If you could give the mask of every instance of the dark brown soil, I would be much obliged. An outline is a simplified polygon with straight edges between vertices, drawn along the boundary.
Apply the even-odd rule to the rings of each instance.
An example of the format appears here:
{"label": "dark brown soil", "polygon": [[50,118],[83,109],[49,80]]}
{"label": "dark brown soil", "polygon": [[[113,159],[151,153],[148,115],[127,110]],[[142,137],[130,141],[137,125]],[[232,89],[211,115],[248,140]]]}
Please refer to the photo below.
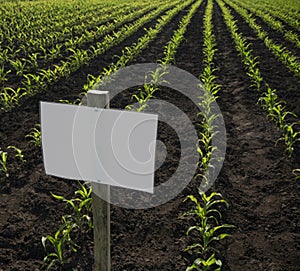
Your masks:
{"label": "dark brown soil", "polygon": [[[229,209],[224,215],[224,220],[236,226],[230,238],[221,242],[220,247],[225,271],[272,271],[299,271],[300,261],[299,204],[299,186],[292,174],[293,169],[300,166],[299,157],[288,158],[283,143],[275,144],[280,135],[275,125],[257,103],[260,94],[250,88],[250,84],[223,19],[219,8],[215,4],[213,22],[218,43],[216,58],[218,81],[222,86],[218,101],[225,120],[228,140],[225,163],[214,188],[223,194],[230,205]],[[39,100],[56,101],[63,99],[75,99],[81,91],[88,73],[96,75],[126,46],[137,40],[145,31],[141,31],[107,54],[105,58],[100,57],[86,67],[50,88],[47,92],[25,99],[20,106],[7,113],[0,113],[0,148],[5,150],[8,145],[14,145],[23,150],[26,161],[23,165],[14,156],[14,152],[9,149],[9,177],[0,177],[0,271],[27,271],[40,270],[45,254],[41,241],[42,236],[53,234],[59,228],[61,216],[66,213],[64,205],[51,197],[50,192],[70,198],[78,187],[77,182],[60,179],[45,175],[42,160],[41,150],[31,145],[25,137],[39,120]],[[182,271],[191,263],[193,257],[181,251],[191,240],[184,235],[190,223],[185,220],[178,219],[179,215],[188,210],[187,204],[182,202],[186,195],[196,194],[196,182],[192,183],[175,199],[161,206],[147,210],[129,210],[111,206],[111,236],[112,270],[117,271],[135,270]],[[271,56],[258,40],[251,39],[255,49],[254,53],[260,57],[260,67],[266,80],[270,79],[272,85],[278,85],[279,94],[287,100],[289,108],[299,110],[299,96],[296,92],[300,85],[287,70],[281,75],[283,70],[279,63]],[[206,1],[203,2],[188,28],[185,39],[176,56],[176,65],[198,77],[202,69],[202,22]],[[93,237],[91,233],[78,237],[79,251],[70,258],[71,263],[60,270],[71,270],[75,267],[85,271],[92,270],[93,262]],[[172,173],[178,162],[178,142],[171,129],[160,125],[159,138],[168,142],[169,160],[156,175],[156,181],[167,179]],[[143,55],[135,60],[135,63],[150,62],[161,57],[164,43],[169,39],[179,20],[187,11],[183,11],[176,17]],[[186,112],[196,124],[195,109],[190,102],[173,90],[165,88],[162,93],[158,93],[159,98],[175,103]],[[112,104],[111,108],[121,108],[130,102],[126,93]],[[239,19],[239,25],[245,36],[251,37],[254,33]],[[272,71],[268,72],[268,67],[272,67]],[[274,71],[276,76],[270,76]]]}

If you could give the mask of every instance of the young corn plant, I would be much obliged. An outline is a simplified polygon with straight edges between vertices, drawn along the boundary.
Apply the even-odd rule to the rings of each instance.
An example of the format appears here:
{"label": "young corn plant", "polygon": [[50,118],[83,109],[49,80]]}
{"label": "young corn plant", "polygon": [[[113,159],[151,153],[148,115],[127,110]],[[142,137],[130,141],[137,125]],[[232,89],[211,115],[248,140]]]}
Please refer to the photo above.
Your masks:
{"label": "young corn plant", "polygon": [[[213,82],[208,88],[205,87],[206,85],[200,87],[203,91],[203,96],[201,96],[201,105],[202,111],[197,114],[201,119],[199,126],[201,127],[201,131],[199,135],[199,139],[197,147],[197,151],[199,154],[201,159],[200,160],[199,165],[203,173],[207,171],[211,159],[212,153],[217,149],[211,145],[213,138],[216,134],[214,130],[214,121],[219,116],[211,113],[211,105],[215,102],[217,97],[213,95],[209,92],[212,91],[216,94],[219,90],[219,86]],[[205,174],[198,174],[196,177],[200,177],[203,178]],[[206,80],[204,78],[204,83]]]}
{"label": "young corn plant", "polygon": [[87,83],[84,85],[83,90],[86,92],[91,89],[92,86],[96,84],[96,82],[99,82],[100,80],[101,75],[100,75],[97,77],[90,74],[88,74],[87,77]]}
{"label": "young corn plant", "polygon": [[[62,201],[66,203],[66,207],[71,207],[72,214],[67,214],[62,216],[62,224],[53,236],[49,235],[42,237],[42,243],[44,247],[47,254],[44,260],[44,266],[49,270],[53,267],[57,265],[62,268],[68,261],[65,255],[67,251],[72,252],[76,252],[79,247],[72,239],[72,235],[74,237],[76,233],[80,234],[90,230],[93,226],[92,220],[90,215],[92,211],[92,197],[91,199],[92,188],[86,185],[79,182],[80,188],[75,193],[76,197],[69,200],[62,196],[59,196],[52,193],[50,194],[56,199]],[[49,243],[52,249],[52,252],[47,253],[48,249],[47,248],[46,243]],[[88,226],[86,231],[86,225]]]}
{"label": "young corn plant", "polygon": [[21,149],[20,149],[15,146],[8,146],[7,149],[12,149],[16,152],[15,157],[16,157],[23,163],[27,162],[26,161],[23,154]]}
{"label": "young corn plant", "polygon": [[7,163],[7,159],[8,153],[0,150],[0,173],[4,174],[7,178],[9,176],[8,172]]}
{"label": "young corn plant", "polygon": [[[166,71],[165,66],[161,65],[156,70],[149,73],[149,75],[146,75],[145,80],[143,87],[139,89],[139,94],[132,95],[132,99],[135,99],[138,104],[137,106],[129,105],[126,106],[126,109],[134,111],[139,112],[143,111],[146,107],[147,106],[147,102],[152,98],[154,94],[159,88],[158,86],[163,82],[165,82],[165,80],[163,80],[164,75],[166,75]],[[151,79],[148,83],[148,77],[152,78]]]}
{"label": "young corn plant", "polygon": [[296,179],[300,179],[300,169],[297,169],[293,170],[293,173]]}
{"label": "young corn plant", "polygon": [[61,53],[61,49],[62,45],[60,44],[56,44],[55,47],[53,47],[48,50],[47,57],[49,61],[52,61],[62,56]]}
{"label": "young corn plant", "polygon": [[72,101],[65,99],[60,99],[59,102],[61,103],[73,105],[79,105],[81,103],[81,99],[78,98],[76,99],[73,101]]}
{"label": "young corn plant", "polygon": [[197,258],[192,265],[187,268],[186,271],[196,270],[199,271],[207,271],[212,270],[217,271],[221,271],[222,262],[216,258],[215,253],[212,253],[210,257],[206,260],[202,258]]}
{"label": "young corn plant", "polygon": [[71,66],[71,70],[74,71],[76,70],[84,64],[87,63],[89,57],[88,55],[88,51],[82,50],[79,49],[75,50],[71,48],[68,49],[71,53],[72,51],[72,55],[68,58],[70,62]]}
{"label": "young corn plant", "polygon": [[283,102],[278,101],[278,95],[276,94],[276,90],[269,87],[268,87],[267,91],[263,93],[261,97],[259,98],[258,102],[260,102],[262,104],[262,108],[266,110],[267,111],[269,111],[269,107],[271,111],[271,109],[276,107],[277,106]]}
{"label": "young corn plant", "polygon": [[286,121],[287,116],[292,116],[296,118],[298,117],[294,113],[290,112],[284,110],[283,101],[278,101],[278,97],[275,90],[268,88],[268,91],[264,93],[264,94],[259,100],[262,104],[263,108],[268,111],[268,116],[275,121],[277,125],[282,133],[282,138],[278,139],[276,143],[282,140],[285,142],[288,155],[290,157],[292,156],[294,149],[294,144],[300,140],[298,131],[297,133],[293,127],[300,123],[291,123],[291,124]]}
{"label": "young corn plant", "polygon": [[10,71],[12,70],[4,70],[4,66],[2,65],[0,68],[0,85],[2,85],[8,80],[7,75],[12,72]]}
{"label": "young corn plant", "polygon": [[24,96],[26,95],[26,92],[24,92],[24,89],[19,87],[17,89],[9,88],[11,87],[6,87],[4,88],[3,88],[0,94],[1,108],[4,111],[8,111],[14,107],[15,106],[19,104],[19,100]]}
{"label": "young corn plant", "polygon": [[22,83],[22,84],[26,90],[26,95],[35,95],[37,91],[41,91],[46,89],[47,86],[46,85],[44,78],[40,75],[31,74],[27,74],[23,76],[25,80]]}
{"label": "young corn plant", "polygon": [[23,63],[20,59],[16,59],[14,62],[14,60],[10,60],[11,65],[12,65],[16,72],[16,75],[23,76],[25,70],[26,62],[27,61],[23,61]]}
{"label": "young corn plant", "polygon": [[42,69],[38,71],[40,72],[38,72],[41,77],[41,80],[45,83],[51,84],[52,82],[56,82],[58,79],[58,77],[55,71],[57,71],[57,69],[52,70],[49,68],[47,69]]}
{"label": "young corn plant", "polygon": [[42,141],[40,128],[40,124],[36,124],[35,126],[37,127],[33,128],[32,128],[30,133],[25,136],[26,138],[30,138],[30,141],[29,142],[33,144],[33,145],[37,147],[41,147]]}
{"label": "young corn plant", "polygon": [[290,115],[293,115],[293,113],[285,111],[285,106],[284,106],[281,104],[280,104],[275,107],[271,108],[271,114],[268,114],[275,120],[277,125],[281,131],[283,131],[286,124],[286,117]]}
{"label": "young corn plant", "polygon": [[[46,253],[48,254],[43,258],[44,264],[41,268],[46,268],[46,270],[50,270],[53,267],[58,266],[62,268],[65,264],[69,262],[65,258],[65,253],[68,249],[77,253],[77,244],[72,241],[71,236],[71,232],[76,228],[76,224],[72,223],[71,221],[67,221],[63,216],[62,218],[63,223],[53,236],[49,235],[42,237],[42,243]],[[51,248],[51,252],[46,252],[50,250],[46,244],[49,243]]]}
{"label": "young corn plant", "polygon": [[183,214],[183,217],[190,216],[196,217],[196,225],[190,226],[186,233],[188,236],[193,231],[197,236],[198,242],[186,247],[184,251],[191,251],[199,256],[194,262],[192,266],[189,267],[185,270],[200,270],[204,271],[211,270],[220,270],[222,263],[220,259],[217,259],[216,253],[220,253],[213,245],[214,241],[219,241],[231,235],[222,231],[229,228],[233,228],[235,226],[228,224],[220,224],[220,220],[222,216],[217,206],[222,204],[228,207],[228,203],[223,198],[221,194],[216,192],[213,192],[207,195],[200,190],[198,190],[199,196],[198,198],[192,195],[187,196],[185,201],[189,200],[194,203],[194,209],[191,210]]}
{"label": "young corn plant", "polygon": [[40,53],[30,53],[32,54],[28,54],[28,58],[29,58],[27,61],[29,64],[33,69],[37,69],[38,67],[38,63],[39,57],[38,57]]}
{"label": "young corn plant", "polygon": [[291,124],[285,124],[285,126],[283,128],[283,136],[277,141],[282,140],[285,142],[287,150],[289,157],[291,157],[294,151],[294,146],[296,142],[300,141],[300,133],[295,131],[293,127],[295,125],[300,123],[295,123]]}
{"label": "young corn plant", "polygon": [[52,193],[50,194],[56,199],[62,201],[66,203],[66,207],[70,207],[72,211],[72,214],[66,215],[64,215],[64,219],[68,221],[72,221],[81,231],[85,231],[84,226],[86,225],[88,226],[88,230],[92,228],[93,226],[91,217],[92,207],[92,199],[91,197],[92,189],[91,187],[87,188],[83,183],[82,185],[79,181],[80,189],[75,192],[76,197],[71,199],[66,199],[64,196],[56,195]]}

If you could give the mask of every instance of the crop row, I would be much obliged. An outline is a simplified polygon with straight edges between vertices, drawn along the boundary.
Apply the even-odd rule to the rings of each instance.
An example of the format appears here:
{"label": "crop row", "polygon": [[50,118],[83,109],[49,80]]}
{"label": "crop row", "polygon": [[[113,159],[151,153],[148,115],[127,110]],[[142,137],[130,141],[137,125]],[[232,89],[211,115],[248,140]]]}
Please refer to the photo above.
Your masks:
{"label": "crop row", "polygon": [[183,215],[184,217],[188,216],[196,217],[192,226],[188,228],[187,233],[189,236],[191,232],[196,232],[197,241],[185,249],[185,251],[191,251],[195,260],[186,270],[199,270],[197,271],[221,270],[222,264],[220,253],[216,247],[216,242],[221,240],[230,235],[223,230],[234,227],[232,224],[221,224],[222,215],[218,208],[219,205],[224,204],[228,207],[228,204],[221,194],[213,191],[209,193],[201,189],[211,185],[211,176],[210,172],[212,165],[210,165],[214,153],[218,152],[217,146],[212,146],[213,139],[217,134],[215,120],[221,116],[212,113],[212,105],[216,102],[218,93],[222,87],[216,83],[217,78],[215,74],[216,68],[214,62],[214,58],[216,51],[216,39],[213,30],[212,18],[213,12],[213,0],[208,0],[204,17],[203,36],[203,70],[200,76],[203,85],[199,86],[203,94],[199,95],[201,107],[201,112],[199,112],[199,122],[201,130],[198,143],[197,150],[200,155],[200,160],[199,165],[201,173],[196,176],[196,182],[203,180],[205,184],[199,185],[198,191],[198,195],[190,195],[184,200],[191,200],[195,205],[194,209],[190,210]]}
{"label": "crop row", "polygon": [[238,32],[237,22],[234,19],[230,11],[221,0],[217,0],[218,3],[222,10],[224,17],[225,22],[230,31],[235,44],[236,49],[241,57],[246,70],[247,70],[247,74],[252,82],[254,87],[261,92],[261,96],[259,100],[261,103],[263,108],[268,112],[268,116],[275,121],[277,125],[282,133],[282,138],[279,140],[284,140],[289,156],[292,156],[294,149],[295,143],[299,140],[300,136],[299,132],[295,131],[294,126],[299,122],[293,122],[291,123],[287,120],[289,116],[293,116],[296,120],[298,117],[294,113],[290,112],[285,109],[285,102],[279,99],[275,89],[270,88],[267,82],[264,80],[258,67],[258,57],[254,56],[252,50],[250,49],[251,45],[242,34]]}
{"label": "crop row", "polygon": [[275,6],[280,7],[284,7],[285,10],[289,10],[292,14],[298,14],[299,16],[300,12],[299,1],[295,0],[291,0],[287,1],[283,0],[273,0],[272,3]]}
{"label": "crop row", "polygon": [[134,95],[133,98],[137,101],[138,105],[134,107],[130,105],[125,108],[136,111],[143,111],[146,107],[148,102],[153,96],[155,91],[160,89],[158,84],[162,81],[160,80],[164,80],[163,77],[167,70],[166,65],[174,63],[177,50],[183,39],[188,25],[192,17],[197,10],[203,0],[199,0],[194,4],[193,4],[189,11],[187,15],[183,17],[179,24],[178,28],[174,31],[173,35],[168,43],[164,46],[163,58],[156,61],[162,64],[162,66],[152,73],[152,78],[150,86],[147,82],[144,85],[144,89],[138,95]]}
{"label": "crop row", "polygon": [[293,12],[289,9],[284,6],[281,5],[275,6],[270,3],[261,0],[259,1],[249,3],[249,0],[245,2],[248,3],[254,6],[259,9],[264,10],[268,10],[269,13],[274,17],[278,19],[279,19],[287,24],[291,27],[298,31],[300,31],[300,18],[299,20],[300,15],[299,13],[295,13]]}
{"label": "crop row", "polygon": [[[64,13],[58,13],[59,20],[55,21],[48,21],[51,14],[51,9],[49,9],[47,14],[36,14],[36,20],[31,19],[26,12],[23,11],[17,18],[8,11],[4,17],[1,32],[2,47],[4,48],[19,49],[16,56],[24,56],[21,53],[33,52],[37,50],[41,50],[40,46],[46,47],[51,46],[56,43],[64,42],[64,40],[82,34],[86,30],[96,29],[97,26],[103,23],[110,21],[109,15],[117,15],[120,11],[119,12],[120,6],[112,6],[102,7],[98,5],[95,7],[90,8],[87,6],[81,10],[73,7],[73,13],[70,9],[66,9]],[[122,7],[126,11],[134,6],[128,4]]]}
{"label": "crop row", "polygon": [[271,39],[266,31],[264,31],[260,25],[256,23],[255,19],[247,10],[236,4],[231,1],[230,2],[229,0],[224,2],[226,3],[236,10],[245,20],[254,31],[259,39],[261,39],[269,50],[292,72],[295,76],[300,77],[300,60],[281,44],[275,42]]}
{"label": "crop row", "polygon": [[[118,61],[115,63],[111,63],[108,67],[104,68],[103,73],[97,77],[92,78],[90,74],[87,79],[87,83],[84,87],[84,90],[89,90],[96,82],[99,83],[102,79],[104,77],[115,71],[119,68],[123,67],[131,60],[139,54],[146,48],[149,42],[153,41],[167,23],[171,21],[178,12],[190,4],[194,0],[191,0],[179,5],[174,8],[170,10],[159,19],[157,21],[155,28],[149,28],[144,36],[138,39],[138,42],[133,44],[131,47],[127,47],[123,50],[123,54],[118,57]],[[41,142],[41,136],[39,128],[39,123],[32,130],[29,136],[31,140],[35,145],[40,146]],[[77,101],[60,100],[61,102],[70,103],[77,103]],[[6,162],[7,152],[2,151],[4,157]]]}
{"label": "crop row", "polygon": [[[87,49],[82,49],[72,50],[72,53],[67,60],[62,60],[59,64],[49,68],[39,70],[34,74],[23,75],[24,79],[18,84],[22,86],[10,87],[5,87],[0,94],[0,99],[2,103],[2,110],[8,110],[12,107],[18,104],[21,98],[26,95],[33,95],[37,92],[47,89],[48,86],[56,82],[62,78],[67,77],[73,72],[77,70],[85,64],[89,63],[94,58],[104,53],[114,46],[118,45],[128,37],[139,30],[143,25],[151,21],[161,13],[170,8],[170,4],[168,3],[161,6],[155,10],[143,16],[132,23],[125,25],[115,32],[106,35],[101,42],[97,42],[95,46],[91,46]],[[176,2],[171,5],[176,5]]]}
{"label": "crop row", "polygon": [[[43,245],[47,250],[47,254],[44,259],[45,265],[49,268],[57,264],[63,267],[67,260],[64,255],[64,251],[72,251],[76,253],[78,246],[73,240],[74,234],[74,230],[79,228],[81,232],[84,230],[86,235],[92,227],[92,225],[89,214],[90,213],[91,189],[87,189],[83,184],[81,188],[75,193],[80,194],[80,198],[77,197],[69,200],[65,199],[63,196],[53,195],[56,199],[66,202],[66,204],[71,206],[73,210],[73,214],[63,216],[61,225],[54,235],[48,235],[42,239]],[[189,13],[181,21],[177,30],[175,31],[171,40],[166,46],[166,49],[163,55],[168,56],[169,54],[174,55],[178,47],[183,35],[192,15],[196,11],[202,0],[198,0],[191,8]],[[140,101],[143,97],[145,92],[149,94],[158,89],[153,80],[150,85],[145,84],[144,87],[136,98]],[[180,5],[170,13],[168,18],[169,20],[180,10],[192,1]],[[162,20],[157,23],[157,29],[161,30],[162,23],[166,22]],[[145,102],[140,102],[140,108],[135,110],[140,111],[144,108]],[[108,70],[111,72],[105,75],[109,75],[116,69],[112,68]],[[174,43],[176,45],[170,46],[170,42]],[[135,50],[136,54],[141,51]],[[125,65],[128,62],[121,62]],[[147,96],[148,101],[151,97]],[[167,48],[172,48],[171,51]],[[114,64],[119,66],[121,64]],[[124,53],[129,51],[125,50]],[[103,77],[99,77],[99,80]],[[130,106],[126,107],[130,109]],[[82,226],[79,226],[81,222]],[[83,226],[88,225],[89,227]]]}
{"label": "crop row", "polygon": [[[221,214],[215,207],[216,204],[226,203],[221,194],[214,192],[207,195],[199,190],[200,199],[196,196],[191,195],[186,198],[192,200],[195,204],[195,208],[184,214],[184,216],[195,215],[198,217],[200,224],[192,226],[188,229],[187,234],[194,230],[199,231],[200,235],[200,239],[193,247],[189,246],[186,250],[196,250],[202,247],[199,257],[192,266],[188,267],[187,270],[195,269],[200,270],[211,270],[212,267],[222,265],[222,261],[215,256],[215,249],[210,243],[224,238],[229,234],[223,233],[218,233],[221,229],[233,226],[225,224],[216,226],[216,222]],[[187,27],[192,17],[199,7],[202,1],[200,0],[193,5],[187,15],[183,17],[179,24],[178,29],[174,31],[173,35],[169,42],[166,44],[163,58],[157,61],[163,65],[151,74],[152,79],[150,83],[145,83],[139,94],[133,95],[133,97],[138,103],[138,107],[127,106],[128,109],[139,111],[144,110],[149,100],[153,97],[154,92],[159,90],[158,81],[162,79],[167,68],[165,65],[175,62],[175,54],[184,36]],[[219,89],[217,85],[208,80],[213,75],[209,73],[209,69],[212,68],[212,56],[215,50],[213,49],[214,45],[213,36],[210,36],[212,29],[211,23],[212,1],[210,0],[208,4],[206,18],[206,42],[205,51],[207,55],[205,62],[206,66],[203,78],[207,83],[206,85],[210,91],[215,91]],[[110,69],[106,69],[106,73],[96,79],[96,83],[101,84],[101,80],[104,76],[109,74],[116,70],[116,64]],[[206,131],[200,135],[210,136],[211,127],[207,126],[208,131],[203,128]],[[208,149],[205,150],[206,158],[212,150],[209,145],[208,141]],[[69,231],[64,239],[69,239]],[[201,119],[207,117],[201,114]],[[59,229],[57,236],[61,233]],[[210,110],[207,107],[207,112]],[[210,254],[212,250],[214,253]],[[209,102],[206,104],[209,106]],[[202,137],[200,141],[204,139]],[[206,159],[202,157],[204,161]]]}
{"label": "crop row", "polygon": [[[24,43],[20,44],[14,44],[17,46],[6,46],[2,52],[1,57],[2,64],[6,69],[10,69],[18,74],[18,65],[14,65],[15,61],[23,65],[22,70],[26,68],[26,72],[37,69],[51,66],[62,59],[66,59],[70,54],[71,50],[81,49],[98,40],[106,34],[113,31],[126,23],[131,21],[153,10],[157,5],[157,3],[153,3],[149,5],[134,6],[134,5],[120,9],[112,10],[107,14],[103,14],[100,19],[98,19],[96,24],[92,19],[88,24],[84,22],[71,28],[61,28],[62,33],[58,31],[38,38],[24,37]],[[115,18],[112,22],[111,15]],[[23,71],[19,74],[22,75]]]}
{"label": "crop row", "polygon": [[260,17],[264,21],[273,29],[281,33],[287,41],[294,43],[296,47],[300,48],[300,42],[299,37],[296,33],[291,30],[287,31],[283,24],[280,20],[276,20],[270,13],[263,10],[252,3],[248,3],[240,2],[235,1],[235,4],[238,4],[250,11],[254,14]]}
{"label": "crop row", "polygon": [[[119,9],[133,7],[133,3],[129,3],[122,1],[91,1],[91,0],[84,4],[79,2],[35,2],[35,5],[30,4],[30,2],[21,2],[16,4],[8,2],[0,7],[1,12],[0,16],[2,23],[0,26],[1,32],[0,39],[4,45],[14,46],[16,44],[20,45],[27,41],[17,38],[37,38],[35,39],[45,38],[53,33],[58,33],[65,34],[69,33],[71,28],[73,30],[72,34],[76,34],[76,30],[81,29],[81,25],[89,27],[96,25],[102,20],[102,16],[111,15]],[[135,2],[136,7],[144,5],[142,2]],[[63,36],[58,37],[63,41]]]}
{"label": "crop row", "polygon": [[190,0],[180,5],[178,5],[173,9],[168,12],[158,20],[155,26],[148,29],[143,37],[139,38],[137,43],[133,43],[130,47],[126,47],[122,52],[122,56],[118,56],[118,62],[112,63],[107,67],[96,77],[88,75],[87,82],[84,86],[84,90],[87,91],[96,85],[100,84],[104,77],[108,76],[119,69],[124,67],[135,57],[139,55],[142,51],[146,49],[150,42],[153,41],[166,25],[166,24],[170,22],[178,12],[193,2],[194,1]]}
{"label": "crop row", "polygon": [[[51,84],[79,69],[97,56],[101,55],[133,34],[145,24],[165,12],[156,22],[155,26],[145,29],[145,34],[130,46],[123,49],[122,54],[96,77],[89,75],[83,91],[91,89],[94,85],[105,84],[104,79],[119,69],[126,66],[137,56],[146,50],[149,45],[172,19],[182,10],[191,5],[189,11],[180,21],[169,42],[165,45],[162,59],[158,60],[162,67],[150,74],[152,80],[145,83],[140,92],[131,97],[137,102],[138,106],[127,105],[127,109],[138,111],[142,111],[147,107],[147,103],[153,96],[155,91],[159,91],[159,81],[163,79],[167,64],[174,64],[177,51],[184,38],[188,26],[203,0],[191,0],[182,2],[167,3],[155,9],[159,2],[155,2],[130,6],[123,2],[124,8],[118,12],[120,6],[104,3],[101,7],[118,18],[112,22],[106,17],[101,15],[102,20],[100,24],[95,21],[91,22],[89,31],[84,31],[85,25],[78,24],[78,28],[72,28],[76,22],[75,18],[68,17],[69,11],[61,14],[65,15],[68,32],[71,38],[58,49],[56,57],[51,57],[47,50],[43,58],[49,60],[46,64],[52,63],[50,68],[41,68],[34,73],[23,73],[16,75],[24,79],[19,86],[5,86],[0,94],[3,109],[8,110],[13,106],[17,105],[20,99],[27,94],[34,95],[37,91],[44,90]],[[284,63],[298,76],[300,72],[298,60],[282,46],[274,43],[255,21],[247,9],[260,16],[280,32],[286,33],[282,24],[267,13],[258,10],[254,10],[254,6],[238,3],[234,0],[216,0],[223,13],[224,20],[231,33],[237,51],[254,88],[260,91],[261,95],[259,101],[264,109],[268,112],[268,116],[275,121],[282,133],[280,140],[284,140],[289,156],[293,154],[295,144],[300,138],[300,134],[294,130],[298,122],[288,121],[299,117],[285,109],[285,102],[279,98],[275,89],[271,89],[260,73],[258,60],[251,49],[251,45],[239,31],[235,20],[229,8],[225,3],[240,13],[272,52],[279,57],[281,51],[287,52]],[[234,226],[226,224],[221,224],[222,215],[218,209],[218,205],[227,204],[220,193],[215,192],[205,193],[199,189],[197,194],[188,196],[185,201],[189,200],[193,202],[195,207],[184,214],[183,217],[197,217],[192,220],[193,225],[187,229],[187,236],[196,233],[196,242],[185,249],[193,254],[194,262],[186,270],[221,270],[222,263],[215,245],[216,242],[229,236],[221,230]],[[201,158],[199,165],[201,173],[196,176],[196,181],[203,178],[209,167],[209,163],[213,153],[218,150],[211,146],[214,135],[214,120],[219,116],[211,114],[211,106],[217,99],[221,86],[216,83],[217,79],[215,73],[217,69],[214,62],[217,44],[213,29],[212,19],[214,0],[208,0],[203,21],[203,69],[200,77],[203,83],[200,87],[204,94],[200,97],[199,102],[204,110],[199,113],[199,123],[201,128],[197,150]],[[76,191],[74,199],[67,199],[63,196],[53,195],[57,200],[65,202],[72,212],[62,217],[62,223],[54,235],[48,235],[41,239],[48,255],[44,258],[45,264],[49,268],[56,266],[62,267],[69,261],[65,257],[67,251],[77,252],[79,246],[75,241],[79,234],[88,234],[92,228],[91,209],[91,189],[80,183],[80,188]],[[9,175],[7,164],[8,151],[0,151],[0,174]],[[35,127],[28,136],[35,145],[40,146],[41,138],[39,127]],[[26,162],[21,150],[14,146],[9,146],[22,163]],[[59,15],[52,29],[63,30]],[[9,10],[14,10],[16,16],[25,19],[18,12],[20,7],[11,5]],[[92,43],[100,37],[104,37],[102,41],[85,49],[85,44]],[[5,77],[9,71],[2,66],[2,83],[6,82]],[[46,46],[52,46],[59,37],[52,36]],[[47,34],[47,27],[39,34],[31,33],[32,38]],[[91,10],[96,12],[99,6],[88,7],[84,5],[84,11]],[[82,18],[83,14],[78,7],[79,21],[84,20],[89,21],[87,17]],[[38,64],[32,66],[33,71],[40,68]],[[294,37],[294,41],[299,41],[294,34],[285,38]],[[8,62],[13,66],[12,59],[4,59]],[[299,176],[300,170],[296,169],[294,173]],[[65,59],[61,60],[60,54],[64,55]],[[19,58],[15,54],[13,62]],[[42,9],[40,14],[39,18],[43,18]],[[37,21],[43,26],[42,19]],[[58,58],[59,64],[53,64]],[[76,30],[75,36],[70,35]],[[28,60],[21,59],[25,64]],[[78,37],[84,37],[78,42]],[[29,56],[29,49],[25,52]],[[55,7],[51,12],[55,13]]]}

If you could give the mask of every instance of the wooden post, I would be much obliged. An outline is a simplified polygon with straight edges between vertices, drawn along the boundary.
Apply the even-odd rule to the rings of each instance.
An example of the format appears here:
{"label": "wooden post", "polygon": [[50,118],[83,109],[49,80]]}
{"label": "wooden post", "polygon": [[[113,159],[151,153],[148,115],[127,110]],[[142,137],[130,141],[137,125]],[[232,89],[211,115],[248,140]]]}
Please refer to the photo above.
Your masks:
{"label": "wooden post", "polygon": [[[92,192],[93,212],[94,234],[94,271],[111,271],[110,239],[110,206],[109,202],[110,196],[110,186],[103,184],[92,183],[92,187],[93,193]],[[91,90],[87,92],[87,105],[90,107],[105,108],[109,108],[109,92],[107,91]]]}

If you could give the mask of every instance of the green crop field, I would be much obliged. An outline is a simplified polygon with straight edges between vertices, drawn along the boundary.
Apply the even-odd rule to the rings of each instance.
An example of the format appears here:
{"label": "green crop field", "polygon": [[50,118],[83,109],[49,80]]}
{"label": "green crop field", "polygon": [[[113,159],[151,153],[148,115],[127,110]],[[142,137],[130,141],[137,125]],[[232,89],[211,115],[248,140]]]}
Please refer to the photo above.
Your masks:
{"label": "green crop field", "polygon": [[[158,63],[160,68],[145,76],[145,84],[127,89],[109,102],[111,108],[143,112],[152,100],[163,100],[175,105],[190,119],[197,133],[197,144],[187,151],[199,155],[197,170],[187,186],[176,198],[160,206],[148,209],[126,209],[111,204],[111,271],[133,270],[176,271],[189,270],[260,271],[298,271],[300,264],[299,203],[300,145],[300,0],[137,0],[133,1],[115,0],[54,0],[50,1],[38,0],[10,1],[0,0],[0,271],[32,270],[93,270],[94,264],[93,217],[92,190],[89,184],[46,175],[43,164],[42,139],[40,120],[40,101],[82,105],[88,91],[98,85],[105,89],[106,79],[121,69],[134,64]],[[164,143],[168,152],[166,159],[155,173],[155,185],[165,182],[174,174],[182,159],[181,146],[175,131],[161,121],[158,126],[158,139]],[[192,101],[171,87],[160,86],[171,64],[189,73],[200,80],[198,101]],[[214,144],[219,138],[213,122],[219,118],[224,119],[226,130],[226,154],[221,171],[208,191],[199,190],[204,175],[211,169],[211,160],[218,151]],[[222,115],[215,115],[211,113],[217,102]],[[201,112],[194,104],[201,104]]]}

